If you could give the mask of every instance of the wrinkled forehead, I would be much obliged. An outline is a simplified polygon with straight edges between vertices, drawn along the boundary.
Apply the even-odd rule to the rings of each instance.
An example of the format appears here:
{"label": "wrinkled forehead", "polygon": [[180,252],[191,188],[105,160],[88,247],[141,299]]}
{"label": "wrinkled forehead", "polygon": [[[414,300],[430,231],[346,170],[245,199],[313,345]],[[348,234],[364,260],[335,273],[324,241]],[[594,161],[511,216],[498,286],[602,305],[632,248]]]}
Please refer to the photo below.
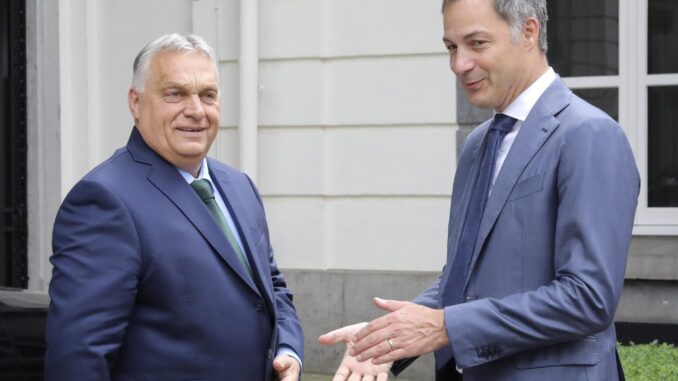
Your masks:
{"label": "wrinkled forehead", "polygon": [[148,77],[157,80],[164,81],[168,80],[183,81],[194,81],[214,83],[218,83],[219,76],[218,69],[209,56],[201,52],[192,52],[188,53],[177,51],[167,51],[156,54],[152,59],[149,66]]}

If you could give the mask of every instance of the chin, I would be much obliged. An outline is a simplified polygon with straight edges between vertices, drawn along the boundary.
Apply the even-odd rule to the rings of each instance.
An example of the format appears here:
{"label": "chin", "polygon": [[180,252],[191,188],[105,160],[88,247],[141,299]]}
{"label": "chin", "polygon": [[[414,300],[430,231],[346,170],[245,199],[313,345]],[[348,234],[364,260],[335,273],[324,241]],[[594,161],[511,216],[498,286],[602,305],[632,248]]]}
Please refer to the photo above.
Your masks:
{"label": "chin", "polygon": [[476,101],[471,98],[469,98],[470,103],[474,106],[478,108],[484,109],[491,108],[493,109],[494,107],[488,102],[481,100]]}

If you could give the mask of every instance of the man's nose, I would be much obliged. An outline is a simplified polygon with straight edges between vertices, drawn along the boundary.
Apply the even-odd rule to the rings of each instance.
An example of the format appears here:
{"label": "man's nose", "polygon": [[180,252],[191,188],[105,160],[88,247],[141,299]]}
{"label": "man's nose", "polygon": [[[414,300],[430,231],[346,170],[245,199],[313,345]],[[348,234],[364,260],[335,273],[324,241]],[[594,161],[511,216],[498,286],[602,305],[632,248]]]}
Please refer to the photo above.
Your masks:
{"label": "man's nose", "polygon": [[190,94],[183,100],[185,104],[184,112],[187,116],[196,119],[202,119],[205,115],[205,111],[204,106],[200,98],[199,94]]}
{"label": "man's nose", "polygon": [[475,63],[470,54],[469,54],[462,49],[458,49],[455,53],[450,55],[450,67],[453,72],[456,76],[461,76],[469,71],[473,68]]}

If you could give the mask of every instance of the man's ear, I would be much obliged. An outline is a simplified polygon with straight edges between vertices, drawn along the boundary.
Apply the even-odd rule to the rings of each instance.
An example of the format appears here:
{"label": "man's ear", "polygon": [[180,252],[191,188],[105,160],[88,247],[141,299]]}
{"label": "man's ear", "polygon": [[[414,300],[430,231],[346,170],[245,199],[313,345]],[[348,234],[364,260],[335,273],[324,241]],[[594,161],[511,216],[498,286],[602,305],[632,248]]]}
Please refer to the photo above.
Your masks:
{"label": "man's ear", "polygon": [[537,19],[533,17],[529,17],[525,23],[523,29],[523,42],[528,49],[538,48],[539,44],[539,36],[541,31],[541,27]]}
{"label": "man's ear", "polygon": [[131,113],[135,121],[139,119],[139,105],[140,99],[139,94],[135,88],[131,87],[128,92],[128,105]]}

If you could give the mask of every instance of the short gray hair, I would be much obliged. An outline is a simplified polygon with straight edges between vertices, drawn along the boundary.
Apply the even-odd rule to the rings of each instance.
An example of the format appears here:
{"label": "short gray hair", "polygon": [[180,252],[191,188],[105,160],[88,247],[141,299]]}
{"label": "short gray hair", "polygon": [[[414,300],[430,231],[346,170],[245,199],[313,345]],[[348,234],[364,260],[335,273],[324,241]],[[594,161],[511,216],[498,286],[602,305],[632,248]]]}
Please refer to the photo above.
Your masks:
{"label": "short gray hair", "polygon": [[[505,20],[509,23],[512,33],[513,41],[517,43],[521,32],[528,18],[533,17],[539,22],[540,26],[538,46],[542,53],[546,54],[548,48],[547,35],[547,24],[548,18],[546,0],[493,0],[495,11]],[[457,0],[443,0],[442,10],[444,11],[446,5]]]}
{"label": "short gray hair", "polygon": [[188,54],[191,53],[202,53],[206,55],[214,65],[218,76],[218,61],[214,49],[205,42],[201,37],[190,34],[167,34],[160,37],[146,45],[138,54],[135,59],[133,65],[133,72],[132,87],[139,92],[143,92],[144,85],[147,75],[148,68],[153,57],[161,52],[170,51],[174,51]]}

